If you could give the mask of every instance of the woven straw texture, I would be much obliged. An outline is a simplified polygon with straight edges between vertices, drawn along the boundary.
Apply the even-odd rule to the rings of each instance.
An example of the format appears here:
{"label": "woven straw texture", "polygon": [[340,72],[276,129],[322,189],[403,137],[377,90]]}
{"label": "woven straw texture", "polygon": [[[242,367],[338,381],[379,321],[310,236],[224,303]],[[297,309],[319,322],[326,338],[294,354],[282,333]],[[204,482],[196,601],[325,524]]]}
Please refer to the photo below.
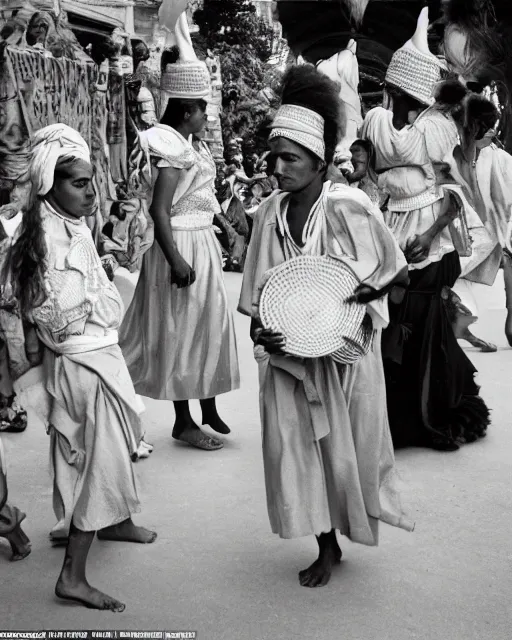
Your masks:
{"label": "woven straw texture", "polygon": [[323,160],[325,159],[324,124],[324,119],[317,113],[307,108],[294,105],[282,105],[278,110],[271,126],[272,130],[268,140],[278,137],[284,137],[298,143],[310,150]]}
{"label": "woven straw texture", "polygon": [[339,363],[352,364],[367,353],[371,345],[372,331],[361,327],[366,311],[365,305],[345,302],[353,293],[359,282],[352,271],[345,263],[327,256],[298,256],[266,272],[259,299],[259,313],[263,327],[286,336],[286,353],[299,357],[314,358],[332,355]]}
{"label": "woven straw texture", "polygon": [[433,92],[434,88],[441,78],[441,67],[439,61],[433,56],[428,56],[418,51],[402,48],[395,52],[386,73],[386,82],[404,91],[411,96],[424,104],[430,105],[434,103]]}
{"label": "woven straw texture", "polygon": [[207,67],[203,62],[198,61],[196,62],[179,62],[168,66],[161,76],[161,89],[167,93],[169,98],[198,99],[208,97],[211,91],[211,86],[209,73]]}

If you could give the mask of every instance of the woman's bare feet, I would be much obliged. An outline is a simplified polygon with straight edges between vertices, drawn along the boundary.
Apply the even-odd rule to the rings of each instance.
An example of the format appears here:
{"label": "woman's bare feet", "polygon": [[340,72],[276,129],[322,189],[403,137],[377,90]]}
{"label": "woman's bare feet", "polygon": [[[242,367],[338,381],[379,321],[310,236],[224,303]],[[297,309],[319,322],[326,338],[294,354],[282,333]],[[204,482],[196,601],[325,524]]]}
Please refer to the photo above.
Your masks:
{"label": "woman's bare feet", "polygon": [[156,532],[151,531],[143,527],[136,526],[130,518],[120,523],[97,531],[97,539],[105,540],[130,542],[146,544],[153,543],[157,537]]}
{"label": "woman's bare feet", "polygon": [[22,529],[20,525],[19,525],[10,533],[6,537],[10,544],[12,552],[11,561],[19,561],[27,557],[31,552],[31,542]]}
{"label": "woman's bare feet", "polygon": [[327,585],[330,579],[333,567],[340,563],[342,554],[341,550],[336,539],[335,531],[334,530],[329,533],[317,536],[319,547],[319,557],[311,566],[299,573],[299,581],[301,586],[313,588]]}
{"label": "woman's bare feet", "polygon": [[114,612],[123,612],[126,605],[102,592],[90,586],[85,580],[82,582],[74,582],[65,567],[63,568],[55,588],[55,592],[56,596],[62,599],[80,604],[88,608],[103,610],[108,610]]}

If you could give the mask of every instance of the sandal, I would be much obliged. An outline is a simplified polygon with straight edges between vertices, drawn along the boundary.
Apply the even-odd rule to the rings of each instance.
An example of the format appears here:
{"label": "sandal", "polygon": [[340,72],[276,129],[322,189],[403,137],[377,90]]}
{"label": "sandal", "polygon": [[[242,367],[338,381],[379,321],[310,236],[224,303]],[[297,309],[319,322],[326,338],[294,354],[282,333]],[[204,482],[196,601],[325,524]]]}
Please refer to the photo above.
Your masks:
{"label": "sandal", "polygon": [[198,429],[191,431],[187,431],[180,435],[179,437],[173,436],[177,441],[183,442],[197,448],[204,450],[211,451],[220,449],[224,447],[224,443],[222,441],[207,435]]}

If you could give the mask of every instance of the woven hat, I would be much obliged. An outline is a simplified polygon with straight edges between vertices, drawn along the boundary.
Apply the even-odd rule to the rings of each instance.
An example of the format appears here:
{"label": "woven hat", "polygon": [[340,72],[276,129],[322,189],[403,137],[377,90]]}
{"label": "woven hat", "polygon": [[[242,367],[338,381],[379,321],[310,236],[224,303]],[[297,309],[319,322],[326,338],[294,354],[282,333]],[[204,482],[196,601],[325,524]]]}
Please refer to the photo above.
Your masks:
{"label": "woven hat", "polygon": [[366,354],[371,345],[371,333],[361,328],[366,312],[365,305],[345,302],[360,282],[351,269],[344,262],[328,256],[298,256],[268,271],[265,275],[259,299],[259,314],[263,326],[286,337],[285,351],[291,355],[307,358],[316,358],[332,355],[340,362],[350,364]]}
{"label": "woven hat", "polygon": [[433,95],[434,87],[441,79],[441,72],[444,67],[440,60],[429,51],[427,35],[428,27],[428,7],[425,7],[420,13],[415,34],[405,45],[394,53],[386,73],[385,82],[400,89],[423,104],[432,105],[435,101]]}
{"label": "woven hat", "polygon": [[[208,99],[211,94],[211,85],[210,74],[206,64],[197,58],[192,43],[189,30],[186,10],[180,15],[174,27],[165,22],[167,18],[165,12],[160,11],[159,16],[162,25],[168,33],[167,45],[176,44],[180,53],[178,61],[172,64],[168,64],[162,72],[161,77],[162,102],[166,103],[168,99],[174,98],[189,99]],[[163,110],[166,105],[162,105]]]}
{"label": "woven hat", "polygon": [[310,150],[321,159],[325,161],[324,122],[323,117],[310,109],[300,106],[289,104],[285,104],[279,108],[273,121],[271,127],[272,130],[268,140],[278,137],[283,137],[293,141]]}

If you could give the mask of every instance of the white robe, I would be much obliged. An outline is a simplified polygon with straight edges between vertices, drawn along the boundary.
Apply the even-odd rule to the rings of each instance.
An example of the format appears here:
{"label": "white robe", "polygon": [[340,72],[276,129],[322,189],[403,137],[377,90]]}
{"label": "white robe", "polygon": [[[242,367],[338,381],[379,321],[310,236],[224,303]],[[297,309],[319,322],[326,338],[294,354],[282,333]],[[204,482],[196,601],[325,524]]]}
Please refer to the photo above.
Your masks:
{"label": "white robe", "polygon": [[[387,417],[385,384],[380,348],[380,330],[388,323],[386,299],[374,303],[369,311],[377,330],[371,351],[353,366],[338,365],[332,358],[306,359],[269,355],[260,347],[254,348],[260,375],[260,405],[263,439],[263,451],[268,510],[272,531],[285,539],[327,532],[335,528],[354,541],[368,545],[378,544],[378,520],[410,530],[412,525],[405,515],[399,498],[393,450]],[[383,223],[380,213],[362,192],[339,185],[332,188],[327,184],[305,227],[304,248],[298,248],[287,231],[285,208],[287,195],[278,191],[263,203],[257,212],[247,258],[238,311],[254,317],[257,311],[260,284],[266,271],[299,253],[321,254],[330,253],[350,264],[360,277],[379,289],[406,269],[405,260],[391,234]],[[283,246],[279,240],[279,227],[283,236]]]}

